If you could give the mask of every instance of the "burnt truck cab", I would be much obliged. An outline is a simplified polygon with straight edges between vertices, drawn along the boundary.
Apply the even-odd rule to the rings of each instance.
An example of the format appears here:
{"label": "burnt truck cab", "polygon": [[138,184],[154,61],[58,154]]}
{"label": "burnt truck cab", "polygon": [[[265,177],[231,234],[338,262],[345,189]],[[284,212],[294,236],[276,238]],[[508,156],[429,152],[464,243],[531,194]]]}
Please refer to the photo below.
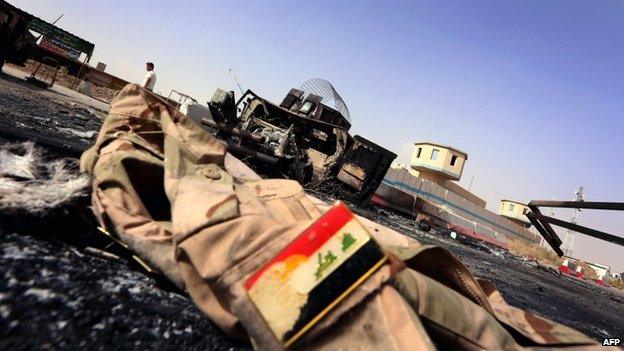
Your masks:
{"label": "burnt truck cab", "polygon": [[4,1],[0,1],[0,68],[7,61],[18,64],[22,64],[26,61],[29,52],[35,44],[35,38],[28,30],[28,24],[31,19],[30,15]]}
{"label": "burnt truck cab", "polygon": [[[349,186],[353,194],[352,198],[360,202],[368,200],[376,189],[396,155],[380,146],[358,136],[353,137],[348,132],[351,127],[348,109],[342,100],[330,84],[326,82],[331,88],[330,99],[305,89],[291,89],[279,106],[248,89],[237,102],[233,102],[233,92],[218,90],[209,105],[212,116],[212,121],[202,120],[203,124],[216,130],[217,136],[227,141],[229,151],[240,157],[253,157],[278,169],[286,176],[297,180],[303,184],[315,181],[337,180]],[[333,108],[324,100],[338,101]]]}

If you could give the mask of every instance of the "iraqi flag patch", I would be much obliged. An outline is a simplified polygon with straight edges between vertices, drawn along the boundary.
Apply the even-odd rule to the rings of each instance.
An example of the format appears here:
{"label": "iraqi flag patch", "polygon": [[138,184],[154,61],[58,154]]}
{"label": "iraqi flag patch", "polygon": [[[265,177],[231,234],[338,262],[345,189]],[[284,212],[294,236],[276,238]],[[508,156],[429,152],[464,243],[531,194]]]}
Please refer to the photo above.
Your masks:
{"label": "iraqi flag patch", "polygon": [[387,258],[379,246],[364,227],[344,204],[339,202],[335,205],[249,278],[244,285],[248,295],[267,324],[281,343],[286,347],[290,346],[353,290],[382,265]]}

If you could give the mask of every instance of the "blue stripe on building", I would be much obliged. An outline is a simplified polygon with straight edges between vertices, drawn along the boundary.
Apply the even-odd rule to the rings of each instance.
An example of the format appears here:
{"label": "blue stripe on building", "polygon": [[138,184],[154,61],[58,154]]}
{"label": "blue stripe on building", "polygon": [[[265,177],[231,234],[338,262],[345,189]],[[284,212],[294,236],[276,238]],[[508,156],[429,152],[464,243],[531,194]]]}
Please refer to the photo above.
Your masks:
{"label": "blue stripe on building", "polygon": [[533,241],[534,239],[526,237],[510,230],[475,213],[433,194],[415,188],[407,184],[397,181],[390,180],[388,179],[384,179],[383,182],[391,186],[402,188],[406,188],[408,191],[412,192],[418,196],[432,198],[441,203],[442,204],[447,205],[467,214],[474,217],[479,219],[484,222],[488,223],[493,226],[501,229],[513,235],[518,236],[530,241]]}

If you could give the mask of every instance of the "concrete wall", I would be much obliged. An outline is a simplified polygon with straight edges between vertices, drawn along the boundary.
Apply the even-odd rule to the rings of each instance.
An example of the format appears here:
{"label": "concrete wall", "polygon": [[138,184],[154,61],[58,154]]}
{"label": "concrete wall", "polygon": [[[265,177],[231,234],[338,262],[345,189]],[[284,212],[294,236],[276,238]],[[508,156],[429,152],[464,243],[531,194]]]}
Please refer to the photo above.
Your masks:
{"label": "concrete wall", "polygon": [[108,73],[101,71],[89,66],[86,75],[85,79],[91,82],[96,85],[104,87],[115,90],[120,90],[129,83],[127,81]]}
{"label": "concrete wall", "polygon": [[486,201],[465,189],[458,184],[453,181],[448,180],[442,185],[446,188],[454,192],[470,201],[479,206],[485,208],[486,206]]}
{"label": "concrete wall", "polygon": [[415,197],[420,198],[436,206],[436,215],[441,219],[449,223],[450,227],[459,231],[465,230],[475,234],[483,240],[504,243],[510,239],[519,239],[539,244],[539,238],[524,227],[508,219],[488,210],[465,197],[426,179],[415,177],[404,169],[395,169],[391,168],[387,173],[384,179],[384,183],[406,192]]}

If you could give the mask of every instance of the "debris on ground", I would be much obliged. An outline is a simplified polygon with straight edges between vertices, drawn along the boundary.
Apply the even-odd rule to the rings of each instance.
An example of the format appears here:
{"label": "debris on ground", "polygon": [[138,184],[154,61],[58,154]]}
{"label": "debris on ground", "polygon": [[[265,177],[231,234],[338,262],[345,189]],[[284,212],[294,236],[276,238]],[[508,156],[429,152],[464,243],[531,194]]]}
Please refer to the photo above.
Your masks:
{"label": "debris on ground", "polygon": [[5,214],[16,214],[21,213],[42,214],[87,193],[90,185],[90,178],[86,175],[77,173],[77,165],[75,159],[59,159],[47,160],[42,149],[36,148],[33,142],[24,142],[24,143],[0,145],[0,210]]}
{"label": "debris on ground", "polygon": [[0,274],[0,349],[7,350],[46,349],[150,349],[157,345],[159,349],[185,349],[252,350],[249,345],[238,343],[225,336],[194,304],[190,298],[180,292],[163,289],[156,280],[128,267],[124,261],[113,261],[101,258],[73,248],[55,239],[21,233],[6,233],[0,233],[0,264],[3,268]]}

